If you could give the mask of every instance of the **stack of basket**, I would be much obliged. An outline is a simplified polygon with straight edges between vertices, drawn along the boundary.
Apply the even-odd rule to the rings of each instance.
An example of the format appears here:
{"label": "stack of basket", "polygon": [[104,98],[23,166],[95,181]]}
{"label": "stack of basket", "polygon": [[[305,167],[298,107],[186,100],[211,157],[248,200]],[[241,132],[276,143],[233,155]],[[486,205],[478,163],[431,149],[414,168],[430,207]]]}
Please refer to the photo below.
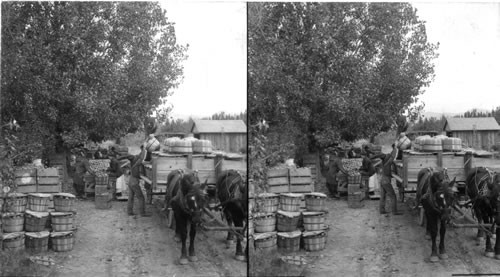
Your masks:
{"label": "stack of basket", "polygon": [[[74,195],[68,194],[54,194],[54,207],[56,212],[49,212],[48,207],[50,198],[50,194],[32,193],[26,195],[24,194],[14,193],[5,198],[4,212],[2,212],[3,230],[3,249],[16,250],[26,249],[36,253],[47,251],[49,247],[49,236],[53,251],[66,251],[71,250],[74,242],[66,243],[62,249],[59,242],[60,231],[65,230],[73,235],[73,220],[61,227],[58,223],[57,210],[65,210],[72,219],[74,213],[70,211],[72,204],[68,199],[74,199]],[[59,201],[63,198],[63,202]]]}
{"label": "stack of basket", "polygon": [[326,219],[326,204],[325,202],[327,197],[324,193],[305,193],[306,211],[302,212],[302,219],[304,232],[302,234],[303,245],[305,250],[310,251],[318,251],[325,248],[328,229],[328,227],[325,223]]}
{"label": "stack of basket", "polygon": [[276,214],[278,210],[279,202],[279,195],[272,193],[262,193],[257,196],[256,201],[256,206],[255,210],[258,212],[253,215],[253,228],[255,233],[253,234],[256,249],[264,250],[273,249],[276,245]]}
{"label": "stack of basket", "polygon": [[365,192],[366,189],[363,186],[362,180],[361,176],[359,172],[355,172],[348,176],[348,207],[353,208],[359,208],[364,206]]}
{"label": "stack of basket", "polygon": [[300,211],[300,207],[302,198],[302,194],[288,193],[284,193],[280,195],[280,206],[277,215],[277,245],[279,250],[286,252],[294,252],[300,250],[300,240],[302,232],[299,229],[299,223],[301,214]]}
{"label": "stack of basket", "polygon": [[95,186],[95,205],[97,209],[107,209],[111,208],[112,204],[111,199],[112,201],[112,194],[109,190],[108,188],[109,178],[107,174],[101,173],[102,174],[97,174],[95,178],[96,185]]}

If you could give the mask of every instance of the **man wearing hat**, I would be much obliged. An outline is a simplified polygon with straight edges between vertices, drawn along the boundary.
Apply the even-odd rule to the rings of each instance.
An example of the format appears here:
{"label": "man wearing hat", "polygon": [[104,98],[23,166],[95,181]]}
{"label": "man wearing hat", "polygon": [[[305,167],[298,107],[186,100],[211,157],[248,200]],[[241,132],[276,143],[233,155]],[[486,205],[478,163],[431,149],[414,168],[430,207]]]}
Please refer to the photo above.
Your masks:
{"label": "man wearing hat", "polygon": [[75,173],[73,179],[73,183],[75,191],[76,196],[80,198],[86,198],[85,193],[84,173],[88,173],[87,172],[95,176],[95,172],[91,168],[88,160],[85,155],[83,148],[79,148],[72,152],[74,152],[76,156],[75,165],[74,164],[75,169]]}
{"label": "man wearing hat", "polygon": [[337,152],[334,152],[334,155],[330,156],[329,154],[325,154],[321,160],[320,158],[320,163],[321,171],[322,175],[326,178],[326,186],[329,192],[331,197],[337,199],[339,198],[338,189],[338,184],[337,175],[341,172],[347,175],[347,172],[343,168],[340,157],[337,157]]}
{"label": "man wearing hat", "polygon": [[137,155],[131,155],[127,157],[130,162],[130,177],[128,187],[129,193],[128,198],[128,202],[127,207],[128,215],[134,215],[133,211],[134,201],[135,195],[138,199],[139,203],[139,212],[141,216],[146,217],[151,216],[151,214],[147,214],[145,210],[145,201],[144,196],[142,190],[140,186],[140,176],[145,172],[143,163],[145,159],[146,155],[146,150],[147,142],[144,142],[141,146],[141,152]]}

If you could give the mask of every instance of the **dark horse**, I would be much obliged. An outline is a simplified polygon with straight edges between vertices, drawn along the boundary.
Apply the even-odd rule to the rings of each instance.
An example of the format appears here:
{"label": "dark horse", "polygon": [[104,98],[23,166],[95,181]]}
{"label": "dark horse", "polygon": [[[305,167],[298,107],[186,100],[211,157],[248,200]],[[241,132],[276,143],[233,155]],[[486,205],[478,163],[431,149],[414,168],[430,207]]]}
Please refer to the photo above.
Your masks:
{"label": "dark horse", "polygon": [[[188,263],[188,259],[193,262],[197,261],[194,246],[194,242],[196,234],[196,225],[201,222],[202,212],[206,202],[206,196],[205,192],[206,182],[201,185],[197,173],[185,173],[181,170],[170,173],[168,178],[166,198],[166,207],[170,207],[172,208],[175,220],[175,228],[176,236],[180,238],[182,245],[181,255],[179,263],[184,265]],[[188,225],[190,225],[190,234],[189,256],[187,255],[186,246],[187,233]]]}
{"label": "dark horse", "polygon": [[[495,223],[500,224],[500,174],[495,173],[484,167],[478,167],[476,168],[472,168],[466,179],[466,190],[472,204],[472,209],[479,224],[486,223],[484,224],[492,223],[490,230],[493,233]],[[486,237],[486,250],[485,255],[489,257],[495,257],[496,259],[500,259],[500,228],[496,228],[496,236],[495,251],[492,247],[489,234]],[[482,228],[478,228],[477,238],[479,245],[484,238],[485,233]]]}
{"label": "dark horse", "polygon": [[[418,175],[417,186],[417,201],[420,201],[424,210],[427,223],[426,230],[426,234],[430,234],[432,242],[432,251],[430,259],[431,262],[436,262],[440,259],[447,259],[448,257],[446,253],[444,241],[445,241],[446,225],[450,218],[451,206],[453,204],[455,197],[455,192],[457,191],[455,179],[450,182],[445,170],[435,172],[432,168],[421,169]],[[440,225],[439,229],[440,233],[439,254],[438,253],[436,244],[436,240],[438,229],[438,225]]]}
{"label": "dark horse", "polygon": [[[238,171],[232,170],[225,170],[218,176],[216,187],[217,195],[221,203],[220,205],[227,221],[229,227],[231,227],[234,222],[234,226],[243,228],[244,223],[246,222],[247,212],[248,193],[246,183],[242,175]],[[242,250],[241,242],[243,235],[243,231],[237,231],[241,236],[237,236],[236,251],[236,259],[238,260],[245,261],[247,256],[247,248],[245,251],[245,256]],[[228,247],[231,245],[234,240],[234,234],[229,230],[227,237]]]}

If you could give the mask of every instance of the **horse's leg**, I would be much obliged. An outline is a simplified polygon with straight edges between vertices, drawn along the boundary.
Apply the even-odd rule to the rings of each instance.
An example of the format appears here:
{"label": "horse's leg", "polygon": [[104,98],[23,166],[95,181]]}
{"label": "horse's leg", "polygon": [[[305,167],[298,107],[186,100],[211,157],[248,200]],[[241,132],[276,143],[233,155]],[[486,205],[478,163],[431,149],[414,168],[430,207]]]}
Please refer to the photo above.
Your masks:
{"label": "horse's leg", "polygon": [[176,224],[176,228],[178,231],[181,238],[182,247],[181,252],[181,256],[179,262],[182,266],[188,263],[186,246],[187,232],[187,220],[177,213],[175,213]]}
{"label": "horse's leg", "polygon": [[[486,245],[485,256],[488,257],[492,258],[494,257],[494,253],[491,241],[490,235],[488,234],[486,234]],[[486,223],[490,223],[490,217],[487,215],[485,215],[483,221]],[[490,230],[492,229],[491,227]]]}
{"label": "horse's leg", "polygon": [[[477,239],[476,245],[480,245],[483,243],[484,239],[484,231],[480,228],[478,228],[477,236],[476,240]],[[481,212],[480,208],[475,207],[477,208],[475,208],[476,217],[478,221],[478,224],[480,224],[484,223],[482,212]]]}
{"label": "horse's leg", "polygon": [[[231,248],[234,243],[234,235],[233,233],[228,231],[226,241],[226,248]],[[231,226],[235,225],[233,223],[232,217],[230,213],[227,209],[224,209],[224,213],[227,223],[227,225],[231,227]]]}
{"label": "horse's leg", "polygon": [[177,242],[181,242],[181,233],[182,229],[179,223],[180,222],[179,215],[181,212],[179,207],[178,207],[176,202],[172,202],[171,205],[172,211],[173,212],[168,215],[171,216],[172,216],[173,213],[173,217],[175,228],[174,241]]}
{"label": "horse's leg", "polygon": [[430,225],[429,221],[431,217],[432,216],[428,213],[424,211],[425,215],[426,223],[425,222],[426,226],[426,230],[425,237],[426,240],[430,240],[431,238],[431,223]]}
{"label": "horse's leg", "polygon": [[[237,236],[236,249],[236,254],[235,258],[238,260],[242,261],[246,261],[246,257],[242,251],[241,238],[240,236]],[[234,222],[235,227],[243,227],[243,218],[236,218]],[[239,234],[243,235],[243,230],[239,230],[241,231],[238,231]]]}
{"label": "horse's leg", "polygon": [[446,224],[445,220],[440,220],[440,235],[439,254],[439,258],[442,259],[448,259],[448,255],[446,254],[445,245]]}
{"label": "horse's leg", "polygon": [[190,232],[190,236],[189,255],[189,259],[191,262],[195,262],[199,260],[198,259],[196,256],[194,245],[195,241],[196,231],[196,224],[192,222],[191,221]]}
{"label": "horse's leg", "polygon": [[430,228],[431,239],[432,243],[432,250],[431,254],[430,259],[431,262],[435,262],[439,261],[437,247],[436,242],[438,223],[438,216],[437,214],[433,214],[429,211],[427,218],[427,223]]}

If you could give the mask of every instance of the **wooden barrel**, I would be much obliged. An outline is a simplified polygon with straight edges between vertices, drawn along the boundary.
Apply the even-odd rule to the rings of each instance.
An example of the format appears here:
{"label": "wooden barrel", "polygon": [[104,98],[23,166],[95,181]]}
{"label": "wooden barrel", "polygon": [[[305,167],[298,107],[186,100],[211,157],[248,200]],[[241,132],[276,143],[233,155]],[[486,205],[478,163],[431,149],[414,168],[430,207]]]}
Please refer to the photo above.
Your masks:
{"label": "wooden barrel", "polygon": [[276,230],[276,215],[273,213],[260,213],[254,215],[254,228],[256,233],[263,233],[272,232]]}
{"label": "wooden barrel", "polygon": [[45,252],[48,250],[48,246],[49,236],[51,234],[47,231],[42,231],[40,232],[26,232],[25,235],[25,245],[26,249],[30,251],[36,253]]}
{"label": "wooden barrel", "polygon": [[326,232],[322,230],[323,231],[314,231],[306,232],[302,233],[302,235],[304,243],[304,249],[307,251],[317,251],[322,250],[325,248],[326,240]]}
{"label": "wooden barrel", "polygon": [[25,223],[25,231],[30,232],[40,232],[44,230],[47,223],[47,221],[49,217],[49,213],[47,212],[42,212],[26,211],[24,225]]}
{"label": "wooden barrel", "polygon": [[302,233],[301,231],[297,230],[296,231],[290,232],[278,232],[277,235],[277,248],[286,252],[295,252],[300,250],[300,240]]}
{"label": "wooden barrel", "polygon": [[3,232],[8,233],[20,232],[23,231],[24,225],[24,214],[22,213],[3,213],[2,215],[2,219],[3,225],[2,223]]}
{"label": "wooden barrel", "polygon": [[411,141],[407,136],[403,136],[398,139],[397,144],[398,149],[403,150],[410,149],[411,145]]}
{"label": "wooden barrel", "polygon": [[60,212],[66,212],[73,211],[73,206],[75,201],[75,197],[73,194],[67,193],[58,193],[53,195],[53,198],[55,211]]}
{"label": "wooden barrel", "polygon": [[27,204],[27,195],[22,193],[11,193],[3,200],[5,201],[4,206],[4,210],[7,212],[20,213],[25,212]]}
{"label": "wooden barrel", "polygon": [[291,193],[282,193],[284,194],[280,194],[280,204],[279,206],[280,210],[284,211],[293,212],[298,212],[300,209],[300,205],[302,200],[303,194]]}
{"label": "wooden barrel", "polygon": [[279,195],[274,193],[263,193],[259,194],[256,201],[257,201],[257,210],[258,212],[267,213],[272,213],[277,212],[279,204]]}
{"label": "wooden barrel", "polygon": [[277,241],[277,237],[276,232],[267,232],[269,233],[255,234],[254,237],[254,244],[256,249],[261,250],[268,250],[272,249],[276,247]]}
{"label": "wooden barrel", "polygon": [[302,212],[302,214],[303,226],[306,231],[313,231],[320,230],[324,229],[325,223],[324,225],[325,219],[325,213],[323,212]]}
{"label": "wooden barrel", "polygon": [[178,140],[173,142],[173,146],[171,147],[171,151],[172,153],[189,154],[193,152],[192,145],[192,141],[190,140]]}
{"label": "wooden barrel", "polygon": [[421,144],[421,151],[424,152],[442,152],[443,148],[441,139],[437,138],[427,138],[423,140],[423,144]]}
{"label": "wooden barrel", "polygon": [[171,137],[166,139],[165,139],[163,143],[164,143],[164,152],[172,152],[172,148],[174,147],[176,141],[182,140],[180,138],[176,137]]}
{"label": "wooden barrel", "polygon": [[3,234],[2,238],[3,240],[3,249],[13,251],[20,250],[24,249],[25,245],[24,240],[25,242],[25,233],[23,232],[17,232],[13,233],[7,233]]}
{"label": "wooden barrel", "polygon": [[50,199],[50,194],[36,193],[31,193],[29,194],[28,195],[28,209],[32,211],[41,212],[46,212],[48,208],[48,206]]}
{"label": "wooden barrel", "polygon": [[74,243],[74,234],[71,230],[66,232],[52,232],[50,235],[51,244],[54,251],[59,252],[71,251],[73,249]]}
{"label": "wooden barrel", "polygon": [[450,137],[448,138],[444,138],[442,141],[442,143],[443,151],[458,152],[462,150],[462,141],[460,138]]}
{"label": "wooden barrel", "polygon": [[146,149],[148,152],[152,152],[157,151],[160,149],[160,142],[154,137],[152,138],[150,138],[146,143]]}
{"label": "wooden barrel", "polygon": [[276,215],[277,225],[277,231],[280,232],[291,232],[297,230],[300,216],[300,212],[294,212],[278,211]]}
{"label": "wooden barrel", "polygon": [[72,212],[52,212],[50,213],[51,219],[51,223],[52,231],[56,232],[69,231],[73,230],[74,227],[73,222],[74,216]]}
{"label": "wooden barrel", "polygon": [[304,194],[306,206],[306,210],[309,211],[322,211],[326,209],[326,198],[327,198],[326,194],[314,192],[310,193],[308,193]]}
{"label": "wooden barrel", "polygon": [[195,140],[197,141],[193,141],[192,145],[193,151],[193,153],[212,153],[212,146],[211,141],[207,140]]}

